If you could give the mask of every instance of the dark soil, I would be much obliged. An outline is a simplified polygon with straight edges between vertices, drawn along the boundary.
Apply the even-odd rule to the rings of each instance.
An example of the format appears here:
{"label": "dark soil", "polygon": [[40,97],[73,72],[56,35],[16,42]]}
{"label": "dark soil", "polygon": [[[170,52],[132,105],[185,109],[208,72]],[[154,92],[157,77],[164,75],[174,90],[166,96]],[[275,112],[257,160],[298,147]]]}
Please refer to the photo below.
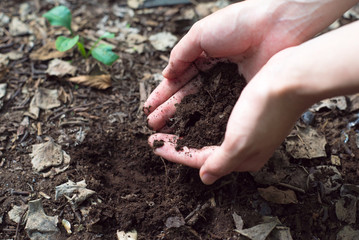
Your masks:
{"label": "dark soil", "polygon": [[176,107],[176,112],[169,125],[173,129],[175,134],[181,137],[177,142],[177,149],[179,150],[186,146],[192,148],[201,148],[205,146],[220,145],[223,140],[226,127],[230,114],[246,83],[244,78],[239,75],[237,65],[230,63],[219,63],[207,72],[201,72],[201,84],[197,93],[186,96]]}
{"label": "dark soil", "polygon": [[[137,230],[139,240],[158,239],[178,240],[185,239],[241,239],[236,232],[232,214],[236,213],[243,218],[245,229],[262,223],[264,216],[276,216],[290,231],[293,239],[336,239],[337,233],[346,225],[358,230],[359,217],[351,224],[338,219],[335,213],[335,203],[341,198],[339,190],[323,197],[322,184],[332,172],[324,172],[315,176],[316,184],[294,183],[300,175],[306,179],[314,167],[320,165],[332,165],[330,160],[332,155],[340,156],[341,164],[337,167],[343,177],[342,183],[359,184],[359,152],[356,143],[356,127],[348,132],[348,141],[344,142],[342,137],[348,123],[356,118],[359,109],[351,110],[354,103],[348,100],[349,107],[342,111],[325,109],[315,114],[313,128],[325,136],[328,143],[326,147],[327,157],[311,159],[292,159],[282,145],[261,172],[262,178],[246,173],[234,173],[209,186],[203,185],[198,176],[198,170],[172,163],[154,155],[146,140],[153,132],[146,127],[146,116],[142,113],[143,94],[150,93],[158,83],[154,75],[160,73],[167,63],[169,51],[158,51],[146,40],[143,53],[129,52],[134,46],[127,46],[126,40],[111,40],[120,59],[110,67],[100,66],[112,77],[112,87],[106,90],[99,90],[69,82],[66,77],[49,76],[46,72],[50,60],[33,60],[28,56],[49,41],[68,31],[40,24],[41,15],[53,7],[52,1],[24,0],[20,1],[0,1],[0,12],[11,18],[21,16],[19,4],[28,3],[30,7],[26,16],[35,16],[23,20],[35,32],[15,37],[9,33],[9,23],[2,23],[0,34],[0,54],[6,54],[14,50],[23,53],[22,58],[11,60],[4,66],[0,64],[0,83],[7,83],[6,95],[1,99],[0,106],[0,239],[29,239],[22,224],[18,224],[9,219],[8,212],[16,205],[27,205],[30,200],[42,198],[45,214],[68,220],[71,224],[73,234],[67,235],[62,225],[57,225],[61,232],[59,239],[83,240],[88,239],[116,239],[116,231]],[[199,16],[195,14],[193,18],[183,18],[187,10],[194,9],[193,5],[179,5],[134,11],[134,16],[127,15],[120,17],[114,15],[115,3],[125,7],[126,1],[101,1],[67,0],[80,35],[93,38],[99,23],[103,23],[118,35],[119,27],[114,24],[116,20],[127,21],[129,26],[138,29],[140,34],[147,37],[153,33],[168,31],[181,37]],[[206,114],[210,114],[207,130],[204,126],[201,139],[185,145],[196,147],[221,143],[226,120],[235,101],[243,87],[242,78],[236,74],[233,65],[227,65],[225,70],[215,69],[208,73],[203,73],[203,78],[214,82],[214,86],[204,83],[203,105],[197,102],[198,110],[180,110],[190,121],[178,123],[178,134],[185,137],[194,136],[190,126],[203,127]],[[31,159],[32,145],[48,141],[53,138],[71,158],[69,169],[59,174],[46,178],[32,169]],[[34,93],[38,87],[62,90],[61,106],[48,110],[41,110],[38,119],[27,118],[24,114],[28,109]],[[96,191],[95,195],[83,202],[77,209],[73,209],[65,197],[55,200],[55,187],[68,181],[86,180],[87,188]],[[274,185],[284,190],[288,190],[288,184],[296,186],[297,204],[282,205],[266,201],[259,194],[257,189]],[[77,75],[87,75],[98,64],[92,59],[83,60],[77,50],[62,58],[78,68]],[[82,131],[86,132],[84,141],[79,143],[75,135]],[[214,129],[214,120],[220,122],[221,128]],[[231,98],[222,103],[221,94]],[[223,105],[205,106],[212,101]],[[208,130],[215,131],[208,136]],[[280,182],[275,178],[281,175]],[[234,83],[236,87],[227,87]],[[270,182],[264,178],[273,178]],[[229,92],[223,93],[226,88]]]}

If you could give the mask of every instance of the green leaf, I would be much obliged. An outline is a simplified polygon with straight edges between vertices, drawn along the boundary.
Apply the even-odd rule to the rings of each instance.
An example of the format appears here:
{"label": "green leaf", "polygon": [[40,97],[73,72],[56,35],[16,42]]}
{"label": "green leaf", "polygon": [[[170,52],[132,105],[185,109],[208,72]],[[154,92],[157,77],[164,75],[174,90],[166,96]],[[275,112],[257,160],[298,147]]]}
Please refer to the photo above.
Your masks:
{"label": "green leaf", "polygon": [[79,36],[78,35],[73,38],[69,38],[62,36],[60,36],[57,38],[55,43],[56,49],[62,52],[66,51],[70,49],[76,45],[79,40]]}
{"label": "green leaf", "polygon": [[100,44],[99,46],[95,48],[91,51],[91,55],[96,59],[101,62],[107,65],[111,65],[120,57],[113,52],[112,51],[112,47],[108,45],[104,44]]}
{"label": "green leaf", "polygon": [[105,33],[101,36],[100,37],[99,39],[103,39],[106,38],[110,39],[115,37],[115,35],[116,34],[107,32]]}
{"label": "green leaf", "polygon": [[50,23],[51,25],[56,26],[63,26],[65,27],[72,32],[71,25],[72,18],[70,10],[67,7],[63,6],[57,6],[59,7],[55,7],[43,15]]}

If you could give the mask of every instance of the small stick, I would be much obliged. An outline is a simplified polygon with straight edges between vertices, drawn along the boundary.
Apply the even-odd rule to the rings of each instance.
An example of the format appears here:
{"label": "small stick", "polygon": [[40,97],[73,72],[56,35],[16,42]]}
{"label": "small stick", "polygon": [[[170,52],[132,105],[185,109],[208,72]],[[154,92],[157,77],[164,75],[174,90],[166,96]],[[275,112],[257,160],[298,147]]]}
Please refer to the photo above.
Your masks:
{"label": "small stick", "polygon": [[25,214],[27,213],[28,207],[26,207],[26,208],[22,214],[16,228],[15,239],[16,240],[18,239],[20,226],[22,221],[23,221]]}
{"label": "small stick", "polygon": [[279,186],[285,187],[293,190],[296,191],[303,193],[305,193],[305,190],[302,189],[285,183],[278,183]]}

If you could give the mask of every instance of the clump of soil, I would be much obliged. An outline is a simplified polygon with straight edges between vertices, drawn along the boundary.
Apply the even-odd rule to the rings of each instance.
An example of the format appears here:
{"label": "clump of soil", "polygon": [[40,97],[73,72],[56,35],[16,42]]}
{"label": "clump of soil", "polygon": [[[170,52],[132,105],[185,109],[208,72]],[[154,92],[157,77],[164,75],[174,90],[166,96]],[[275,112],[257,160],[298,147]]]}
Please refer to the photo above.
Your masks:
{"label": "clump of soil", "polygon": [[246,83],[244,77],[239,74],[237,65],[232,63],[218,63],[210,71],[201,73],[201,84],[199,92],[184,97],[181,103],[176,105],[176,112],[169,125],[174,129],[174,133],[182,138],[177,141],[177,150],[181,150],[185,146],[198,149],[205,146],[216,145],[220,145],[223,141],[227,123],[232,110],[242,91]]}

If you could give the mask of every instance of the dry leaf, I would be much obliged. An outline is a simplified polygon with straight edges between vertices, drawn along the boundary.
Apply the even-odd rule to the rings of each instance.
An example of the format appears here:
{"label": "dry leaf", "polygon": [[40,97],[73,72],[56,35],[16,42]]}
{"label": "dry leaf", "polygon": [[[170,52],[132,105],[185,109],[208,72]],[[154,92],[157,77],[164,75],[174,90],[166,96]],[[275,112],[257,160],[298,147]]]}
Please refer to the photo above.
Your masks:
{"label": "dry leaf", "polygon": [[52,89],[38,88],[35,93],[35,94],[30,103],[29,111],[24,113],[26,115],[34,119],[37,119],[39,115],[40,111],[40,109],[46,110],[58,107],[62,104],[61,103],[58,99],[59,98],[59,94],[57,89]]}
{"label": "dry leaf", "polygon": [[173,47],[176,43],[178,39],[177,37],[172,34],[168,32],[161,32],[150,36],[149,39],[153,47],[157,50],[161,51],[165,51]]}
{"label": "dry leaf", "polygon": [[28,25],[21,21],[20,21],[18,17],[13,17],[12,20],[9,25],[9,31],[12,36],[20,36],[28,34],[32,33]]}
{"label": "dry leaf", "polygon": [[279,204],[287,204],[298,203],[295,192],[291,190],[286,190],[284,191],[277,188],[273,186],[271,186],[267,188],[258,188],[258,193],[259,191],[260,196],[269,202],[271,202]]}
{"label": "dry leaf", "polygon": [[45,45],[35,51],[30,54],[30,58],[33,60],[37,60],[44,61],[57,58],[62,58],[68,55],[70,53],[66,52],[61,52],[57,50],[55,46],[55,42],[51,42],[53,41],[49,42]]}
{"label": "dry leaf", "polygon": [[325,136],[320,135],[314,128],[308,126],[305,128],[298,128],[298,130],[286,138],[285,142],[286,150],[291,156],[297,159],[301,158],[310,159],[322,157],[326,157],[327,156],[326,152],[325,147],[327,143]]}
{"label": "dry leaf", "polygon": [[132,8],[136,9],[140,7],[145,1],[143,0],[127,0],[127,5]]}
{"label": "dry leaf", "polygon": [[88,198],[95,194],[96,192],[90,189],[86,189],[87,185],[85,181],[85,180],[80,181],[76,183],[70,180],[69,179],[66,183],[59,185],[55,187],[55,200],[57,200],[62,196],[66,196],[70,198],[72,203],[76,204],[77,207],[79,205]]}
{"label": "dry leaf", "polygon": [[30,201],[28,205],[29,207],[25,229],[29,238],[32,239],[58,239],[60,230],[57,227],[58,220],[58,216],[47,216],[44,211],[41,201],[41,199]]}
{"label": "dry leaf", "polygon": [[110,87],[111,85],[111,75],[107,74],[102,74],[104,75],[93,75],[95,76],[86,75],[74,77],[68,79],[69,81],[83,85],[92,87],[100,89],[106,89]]}
{"label": "dry leaf", "polygon": [[346,196],[338,200],[335,205],[335,210],[337,218],[341,221],[348,222],[346,223],[352,224],[356,223],[356,218],[357,218],[356,214],[357,210],[357,203],[358,199],[356,197],[349,195]]}
{"label": "dry leaf", "polygon": [[334,97],[329,99],[325,99],[313,105],[310,109],[313,111],[319,111],[324,108],[330,109],[334,109],[336,108],[340,110],[346,110],[347,106],[346,98],[343,96],[337,96],[339,97]]}
{"label": "dry leaf", "polygon": [[62,147],[54,142],[55,141],[50,140],[50,141],[43,143],[38,144],[34,144],[32,147],[32,153],[30,154],[31,158],[31,163],[33,168],[36,172],[40,172],[46,170],[47,170],[51,167],[57,167],[62,165],[63,164],[68,165],[70,161],[70,157],[66,152],[62,150]]}
{"label": "dry leaf", "polygon": [[49,64],[48,68],[46,72],[50,75],[55,76],[62,77],[66,75],[70,75],[72,76],[76,74],[77,68],[71,65],[70,63],[56,58],[57,59],[53,59]]}

